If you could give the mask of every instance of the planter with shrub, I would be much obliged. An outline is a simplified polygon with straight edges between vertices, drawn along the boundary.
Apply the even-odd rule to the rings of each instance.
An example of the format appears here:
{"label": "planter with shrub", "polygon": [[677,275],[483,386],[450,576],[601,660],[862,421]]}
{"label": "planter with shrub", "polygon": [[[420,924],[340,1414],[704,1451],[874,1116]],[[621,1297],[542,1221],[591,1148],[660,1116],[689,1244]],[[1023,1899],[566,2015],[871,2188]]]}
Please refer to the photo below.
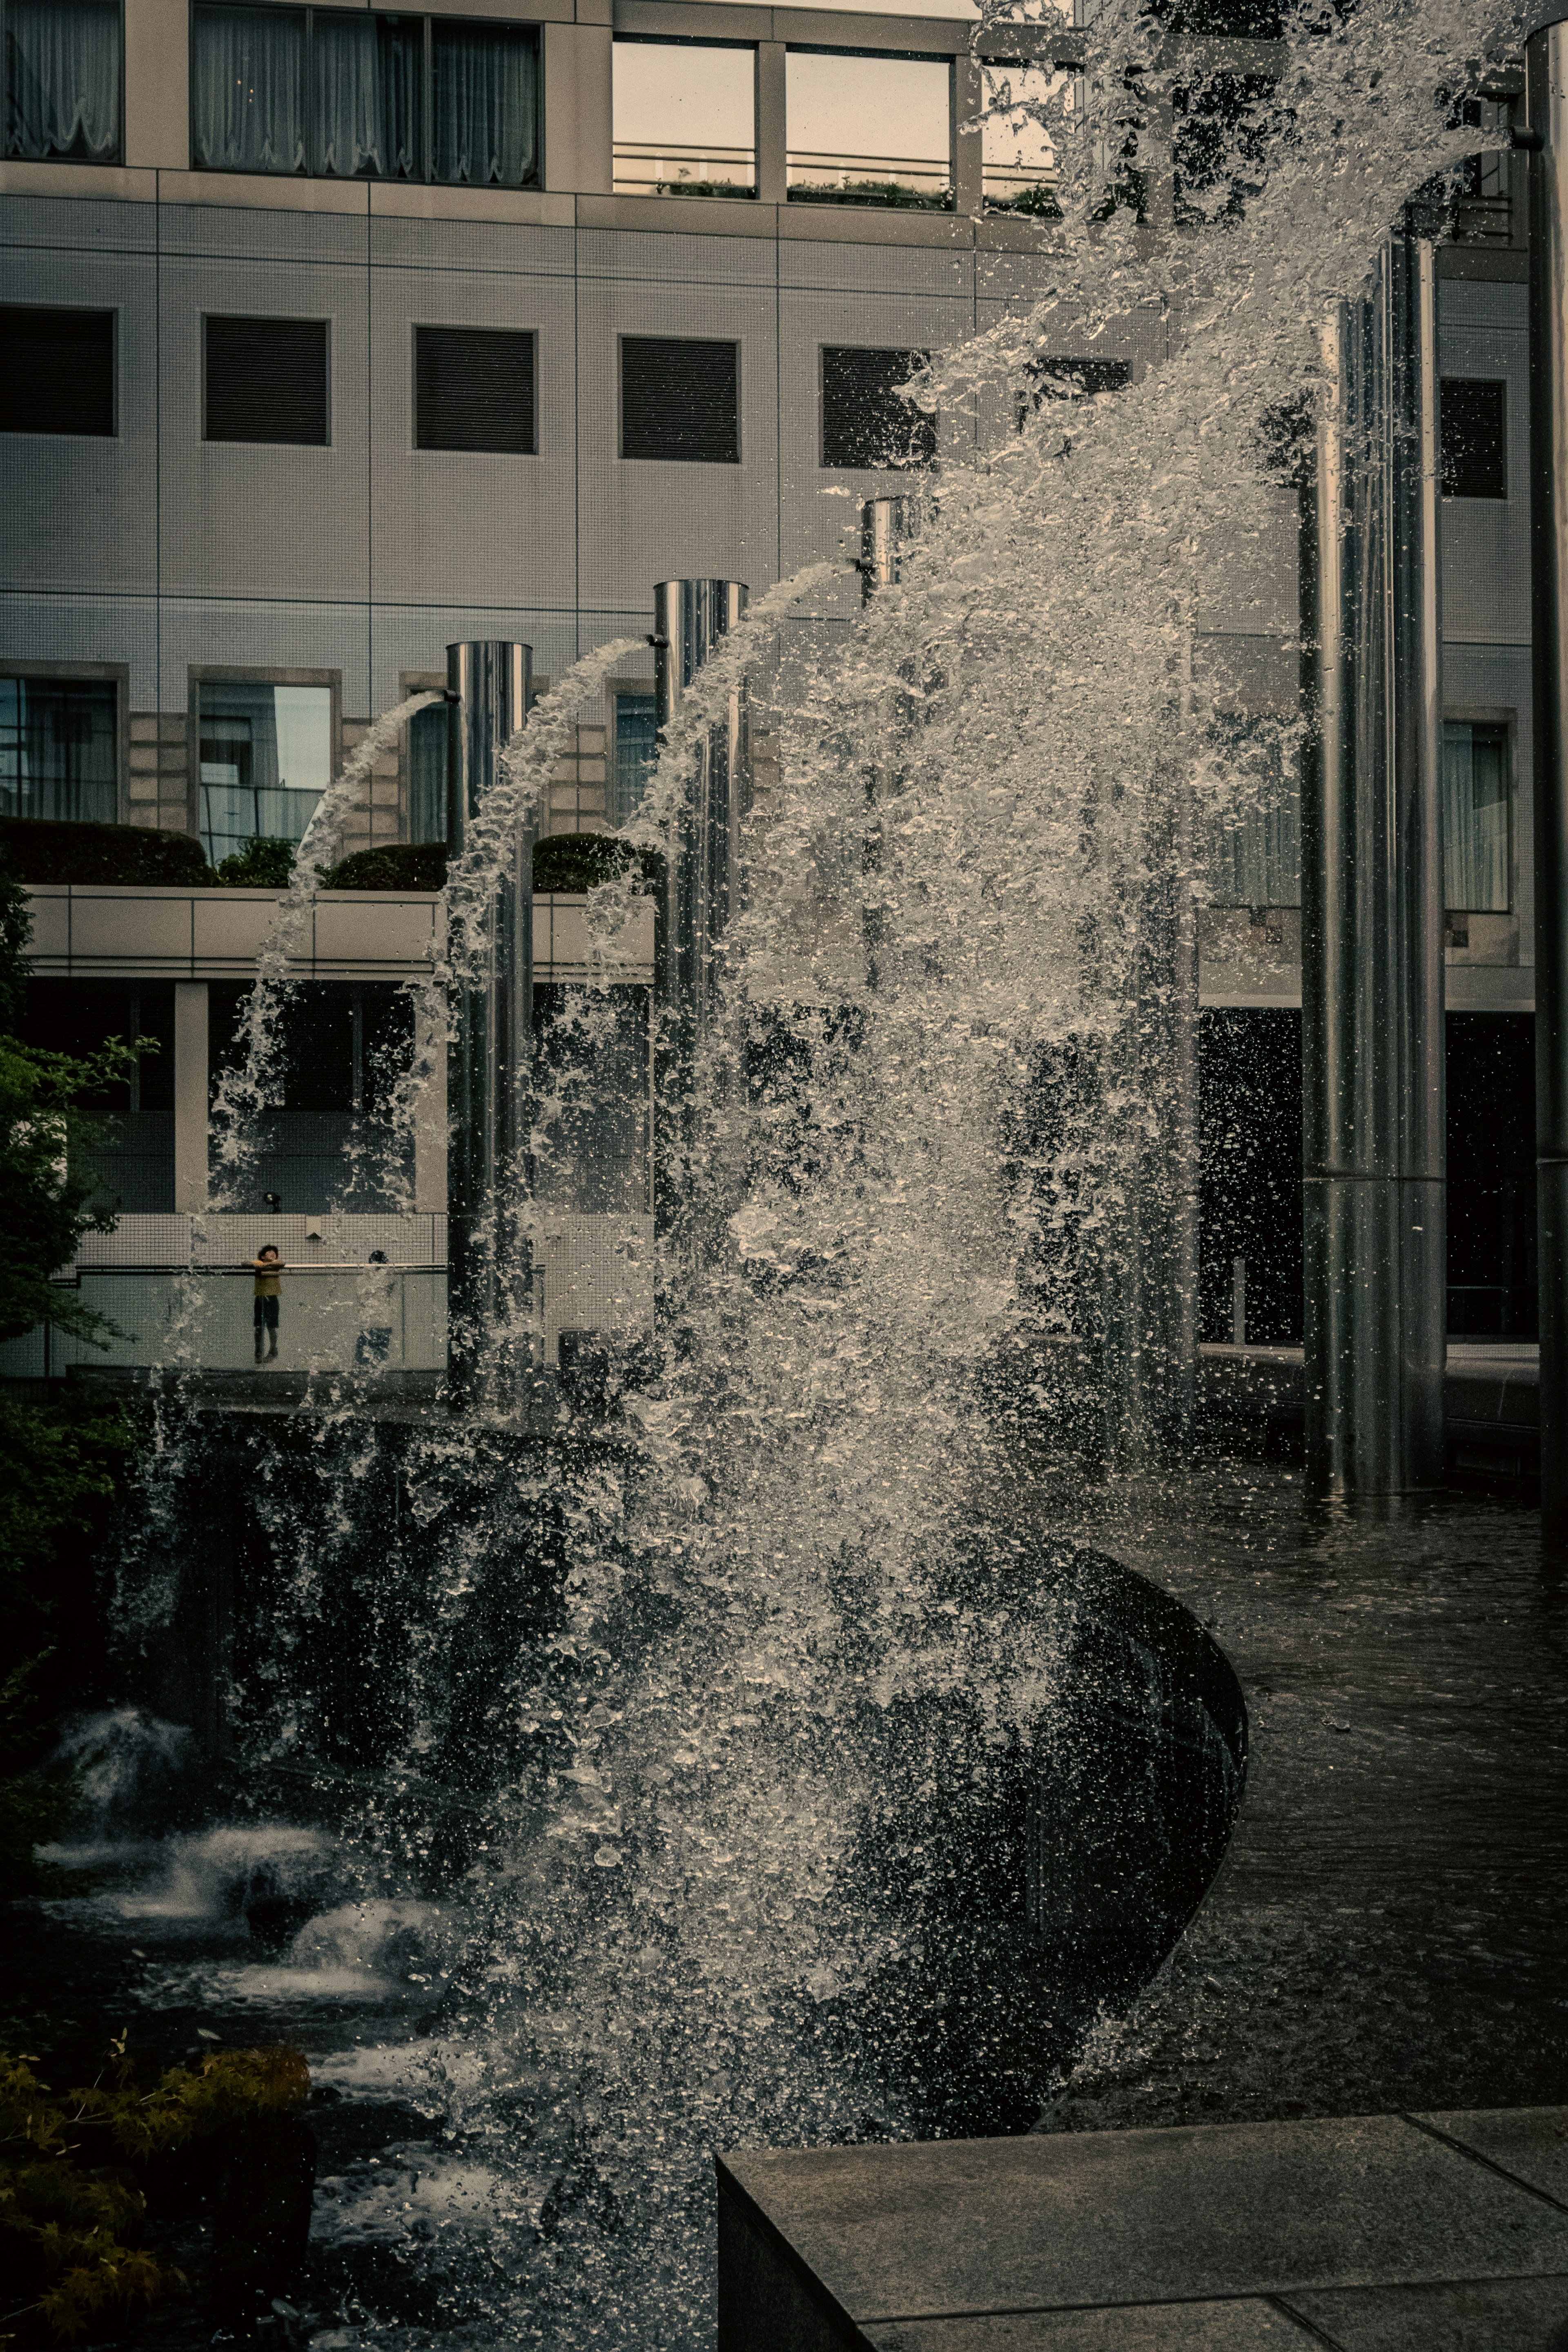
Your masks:
{"label": "planter with shrub", "polygon": [[199,842],[189,835],[127,825],[0,817],[0,859],[18,881],[33,887],[53,884],[125,884],[176,886],[210,885],[215,879]]}

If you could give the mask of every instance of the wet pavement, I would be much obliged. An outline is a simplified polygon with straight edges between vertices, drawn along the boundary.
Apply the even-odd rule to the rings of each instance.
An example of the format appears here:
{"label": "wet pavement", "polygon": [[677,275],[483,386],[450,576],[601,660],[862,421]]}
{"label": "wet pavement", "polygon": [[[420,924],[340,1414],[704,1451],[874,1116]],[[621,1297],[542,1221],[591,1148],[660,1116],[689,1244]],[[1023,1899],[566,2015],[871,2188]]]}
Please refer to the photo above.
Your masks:
{"label": "wet pavement", "polygon": [[1167,1968],[1124,2019],[1106,2022],[1038,2128],[1048,2130],[1563,2103],[1568,2099],[1568,1583],[1563,1564],[1543,1563],[1534,1512],[1479,1496],[1439,1496],[1380,1519],[1302,1510],[1299,1476],[1281,1466],[1206,1463],[1155,1496],[1105,1496],[1079,1531],[1163,1585],[1214,1630],[1243,1681],[1252,1729],[1248,1784],[1237,1832],[1215,1885]]}

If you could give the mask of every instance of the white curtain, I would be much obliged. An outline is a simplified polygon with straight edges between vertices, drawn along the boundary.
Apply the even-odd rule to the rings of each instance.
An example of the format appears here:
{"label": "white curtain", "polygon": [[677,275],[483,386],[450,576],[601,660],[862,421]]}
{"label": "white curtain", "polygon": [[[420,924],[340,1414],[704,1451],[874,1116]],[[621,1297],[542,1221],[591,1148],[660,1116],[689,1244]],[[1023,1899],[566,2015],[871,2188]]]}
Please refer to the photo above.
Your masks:
{"label": "white curtain", "polygon": [[195,156],[199,165],[211,169],[257,173],[300,173],[306,167],[303,104],[304,20],[303,10],[202,6],[195,11],[192,67]]}
{"label": "white curtain", "polygon": [[423,75],[423,27],[419,20],[390,24],[375,16],[320,9],[313,19],[311,67],[314,141],[313,169],[326,175],[412,179],[418,173],[420,95]]}
{"label": "white curtain", "polygon": [[1471,912],[1507,911],[1510,905],[1510,823],[1507,732],[1503,727],[1449,721],[1444,728],[1442,786],[1446,906],[1449,910]]}
{"label": "white curtain", "polygon": [[534,180],[537,158],[538,38],[531,29],[442,23],[433,23],[433,179],[438,183],[479,186],[521,186]]}
{"label": "white curtain", "polygon": [[37,161],[58,157],[112,163],[120,156],[121,31],[119,0],[8,0],[5,12],[8,95],[7,154]]}

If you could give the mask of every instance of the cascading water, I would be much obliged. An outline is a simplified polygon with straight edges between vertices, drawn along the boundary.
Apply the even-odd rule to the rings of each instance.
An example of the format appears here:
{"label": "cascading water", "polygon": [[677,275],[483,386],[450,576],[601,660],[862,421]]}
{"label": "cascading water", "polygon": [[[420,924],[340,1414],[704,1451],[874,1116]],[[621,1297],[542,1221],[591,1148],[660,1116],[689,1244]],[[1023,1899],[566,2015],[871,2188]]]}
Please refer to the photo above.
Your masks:
{"label": "cascading water", "polygon": [[[629,841],[667,856],[696,744],[741,680],[777,762],[758,790],[705,1043],[675,1081],[696,1095],[695,1211],[659,1267],[657,1343],[609,1372],[619,1405],[530,1442],[500,1419],[380,1426],[328,1392],[307,1434],[235,1453],[264,1612],[237,1668],[253,1791],[331,1822],[330,1859],[247,1860],[237,1902],[317,1905],[281,1971],[394,1969],[419,1984],[428,2037],[331,2060],[328,2079],[419,2082],[467,2152],[458,2199],[483,2210],[465,2257],[415,2230],[402,2250],[466,2341],[677,2347],[710,2340],[709,2150],[723,2144],[1022,2127],[1087,2028],[1082,1992],[1024,1916],[1026,1784],[1093,1725],[1067,1705],[1084,1591],[1068,1544],[1046,1557],[1008,1521],[1011,1450],[1040,1429],[1120,1473],[1183,1429],[1192,1174],[1183,1055],[1203,836],[1256,787],[1213,723],[1228,683],[1194,666],[1206,570],[1279,529],[1279,442],[1311,393],[1316,322],[1352,291],[1412,188],[1454,167],[1475,136],[1446,128],[1467,73],[1511,27],[1463,0],[1369,0],[1292,18],[1281,79],[1204,118],[1174,223],[1142,223],[1172,70],[1160,21],[1114,7],[1095,22],[1093,65],[1045,107],[1061,172],[1056,292],[942,359],[928,383],[949,435],[898,581],[858,604],[847,565],[821,567],[759,598],[691,688]],[[615,644],[581,662],[535,709],[447,886],[446,955],[423,996],[404,1123],[481,958],[483,922],[519,815],[541,794],[569,724],[629,649]],[[572,1186],[584,1090],[616,1035],[634,876],[592,894],[600,975],[567,1005],[536,1082],[538,1181]],[[1058,401],[1031,371],[1043,340],[1085,348],[1131,314],[1148,321],[1155,364],[1111,396]],[[161,1529],[199,1538],[189,1427],[168,1405],[127,1612],[147,1623]],[[259,1102],[292,924],[311,887],[307,844],[252,1003],[249,1054],[224,1104],[233,1164]],[[956,417],[973,420],[979,457],[957,450]],[[347,2235],[396,2226],[355,2207]]]}

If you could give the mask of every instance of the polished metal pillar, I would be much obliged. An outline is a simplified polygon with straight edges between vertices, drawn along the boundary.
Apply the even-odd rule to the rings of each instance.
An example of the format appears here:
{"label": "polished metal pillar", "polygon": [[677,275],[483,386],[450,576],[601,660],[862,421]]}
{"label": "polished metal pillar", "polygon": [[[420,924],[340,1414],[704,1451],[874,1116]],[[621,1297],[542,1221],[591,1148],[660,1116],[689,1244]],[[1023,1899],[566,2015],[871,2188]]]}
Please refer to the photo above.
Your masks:
{"label": "polished metal pillar", "polygon": [[1438,432],[1433,246],[1408,227],[1385,244],[1365,296],[1340,306],[1325,331],[1316,464],[1302,499],[1302,690],[1307,726],[1301,782],[1304,1307],[1308,1490],[1345,1496],[1391,1495],[1434,1481],[1442,1470],[1446,1293],[1443,889],[1439,780]]}
{"label": "polished metal pillar", "polygon": [[[883,863],[883,833],[877,809],[899,788],[899,770],[886,740],[908,720],[907,696],[892,697],[895,707],[881,711],[879,730],[884,740],[865,774],[867,814],[861,866],[868,882],[868,898],[862,908],[862,930],[868,990],[879,989],[887,927],[883,908],[870,898]],[[863,606],[879,591],[895,586],[901,578],[904,555],[913,525],[912,503],[900,495],[866,499],[861,507],[861,553],[859,564]]]}
{"label": "polished metal pillar", "polygon": [[1536,1108],[1539,1265],[1541,1473],[1542,1533],[1555,1544],[1568,1538],[1568,716],[1563,700],[1568,692],[1568,5],[1552,0],[1526,46],[1526,81],[1530,159],[1531,490]]}
{"label": "polished metal pillar", "polygon": [[[741,899],[742,827],[749,808],[750,777],[746,697],[739,684],[714,721],[699,732],[655,914],[655,1193],[657,1223],[662,1234],[689,1231],[697,1210],[694,1162],[718,1076],[705,1065],[713,1037],[723,933]],[[719,579],[661,582],[655,589],[656,697],[660,736],[667,734],[702,667],[745,612],[749,592],[743,583]]]}
{"label": "polished metal pillar", "polygon": [[[458,990],[448,1055],[448,1397],[457,1405],[482,1403],[503,1412],[516,1402],[533,1358],[531,1265],[524,1214],[528,1194],[532,1046],[532,853],[538,826],[532,816],[516,831],[486,916],[484,982]],[[500,755],[527,716],[531,688],[531,648],[508,641],[448,646],[447,851],[451,864],[466,850],[482,800],[493,784]]]}

